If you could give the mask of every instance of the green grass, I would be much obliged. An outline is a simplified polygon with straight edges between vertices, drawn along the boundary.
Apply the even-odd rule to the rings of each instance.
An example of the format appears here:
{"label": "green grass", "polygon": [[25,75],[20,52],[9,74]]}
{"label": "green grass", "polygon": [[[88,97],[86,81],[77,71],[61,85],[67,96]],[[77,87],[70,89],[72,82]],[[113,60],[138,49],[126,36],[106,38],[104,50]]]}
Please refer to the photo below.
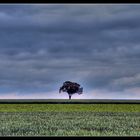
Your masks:
{"label": "green grass", "polygon": [[140,104],[0,104],[0,136],[140,136]]}
{"label": "green grass", "polygon": [[40,113],[35,112],[29,113],[21,112],[23,113],[0,113],[0,135],[3,136],[140,136],[140,128],[139,124],[140,120],[139,113],[113,113],[107,112],[109,113],[90,112],[84,113],[86,112],[44,112]]}
{"label": "green grass", "polygon": [[0,112],[47,112],[45,111],[50,112],[84,112],[82,111],[89,112],[140,112],[140,105],[138,104],[0,104]]}

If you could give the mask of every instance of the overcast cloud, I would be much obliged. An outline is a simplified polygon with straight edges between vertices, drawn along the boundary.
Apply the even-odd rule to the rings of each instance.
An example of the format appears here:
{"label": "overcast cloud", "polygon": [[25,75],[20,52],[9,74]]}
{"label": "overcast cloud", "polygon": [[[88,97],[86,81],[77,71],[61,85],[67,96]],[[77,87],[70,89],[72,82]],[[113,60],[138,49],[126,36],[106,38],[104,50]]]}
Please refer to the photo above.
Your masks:
{"label": "overcast cloud", "polygon": [[0,98],[67,98],[67,94],[63,93],[59,95],[58,90],[64,81],[71,80],[79,83],[84,89],[84,95],[74,95],[73,98],[92,98],[131,99],[140,99],[140,38],[140,5],[128,4],[74,4],[15,4],[17,5],[11,4],[1,4],[0,7]]}

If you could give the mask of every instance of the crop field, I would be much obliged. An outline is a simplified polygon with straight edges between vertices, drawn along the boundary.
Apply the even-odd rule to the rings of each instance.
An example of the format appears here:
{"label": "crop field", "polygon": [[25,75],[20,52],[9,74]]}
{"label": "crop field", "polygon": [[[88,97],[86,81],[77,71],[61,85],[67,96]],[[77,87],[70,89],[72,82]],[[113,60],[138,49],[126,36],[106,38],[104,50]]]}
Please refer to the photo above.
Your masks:
{"label": "crop field", "polygon": [[0,136],[140,136],[140,104],[8,104],[0,104]]}

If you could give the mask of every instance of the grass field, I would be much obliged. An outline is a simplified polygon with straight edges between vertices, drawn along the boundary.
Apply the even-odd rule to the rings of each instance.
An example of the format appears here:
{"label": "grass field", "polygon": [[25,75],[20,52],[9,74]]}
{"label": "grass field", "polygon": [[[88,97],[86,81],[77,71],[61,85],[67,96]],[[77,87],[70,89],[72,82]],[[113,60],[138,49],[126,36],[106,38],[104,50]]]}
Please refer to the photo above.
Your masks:
{"label": "grass field", "polygon": [[0,104],[0,112],[140,112],[140,104]]}
{"label": "grass field", "polygon": [[140,136],[140,104],[0,104],[0,136]]}

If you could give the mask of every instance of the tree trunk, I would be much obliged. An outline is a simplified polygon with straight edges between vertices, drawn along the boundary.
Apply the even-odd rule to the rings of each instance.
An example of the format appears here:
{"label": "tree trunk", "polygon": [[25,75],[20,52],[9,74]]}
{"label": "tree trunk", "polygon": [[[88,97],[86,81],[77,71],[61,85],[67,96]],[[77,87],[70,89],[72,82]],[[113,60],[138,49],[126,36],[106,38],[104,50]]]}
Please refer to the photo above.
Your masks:
{"label": "tree trunk", "polygon": [[69,95],[69,101],[71,99],[71,95]]}

